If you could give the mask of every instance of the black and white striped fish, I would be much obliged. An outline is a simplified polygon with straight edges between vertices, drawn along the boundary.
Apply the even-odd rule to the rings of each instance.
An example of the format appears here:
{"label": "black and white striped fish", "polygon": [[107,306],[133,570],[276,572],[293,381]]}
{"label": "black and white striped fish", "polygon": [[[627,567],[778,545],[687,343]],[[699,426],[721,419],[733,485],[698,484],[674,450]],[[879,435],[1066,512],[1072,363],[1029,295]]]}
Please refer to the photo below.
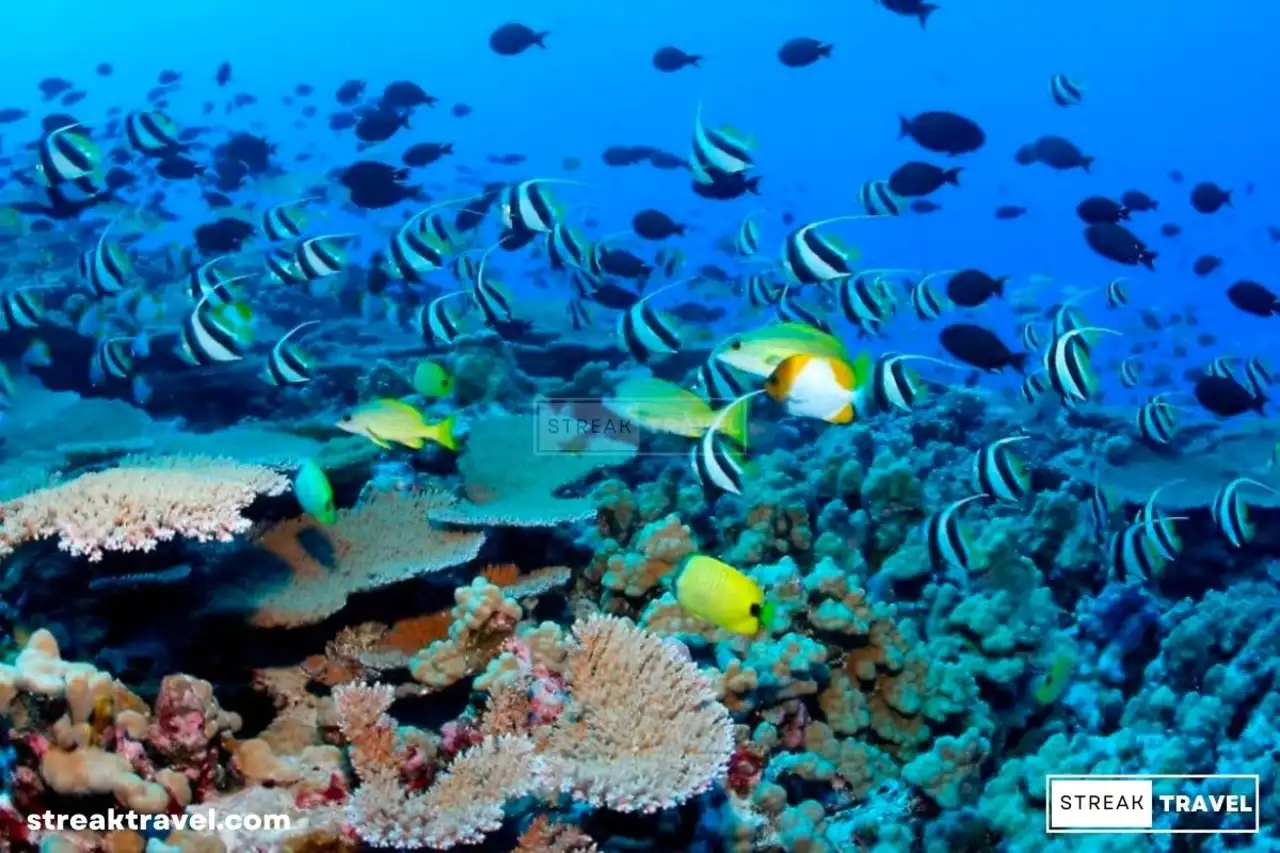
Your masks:
{"label": "black and white striped fish", "polygon": [[464,252],[454,257],[450,264],[450,271],[459,283],[469,286],[474,285],[476,279],[477,263],[473,256]]}
{"label": "black and white striped fish", "polygon": [[1257,397],[1265,397],[1266,393],[1274,383],[1274,377],[1267,363],[1260,357],[1254,356],[1247,360],[1245,366],[1245,374],[1246,382],[1252,396]]}
{"label": "black and white striped fish", "polygon": [[838,222],[872,218],[865,216],[840,216],[807,224],[789,233],[784,241],[780,262],[789,282],[801,284],[815,284],[847,277],[854,272],[852,265],[857,253],[845,247],[838,238],[828,237],[815,233],[815,229]]}
{"label": "black and white striped fish", "polygon": [[[718,412],[715,418],[699,440],[691,449],[690,463],[695,478],[704,490],[713,494],[727,493],[737,495],[741,494],[744,477],[744,460],[742,455],[721,432],[728,419],[736,417],[745,421],[747,407],[751,398],[764,392],[757,390],[738,397]],[[736,430],[738,435],[745,435],[745,424],[740,424]]]}
{"label": "black and white striped fish", "polygon": [[485,268],[490,254],[501,246],[500,242],[489,247],[480,258],[476,271],[476,278],[471,290],[472,299],[481,310],[487,324],[493,326],[512,321],[512,309],[510,301],[501,282],[485,273]]}
{"label": "black and white striped fish", "polygon": [[697,181],[704,184],[713,184],[716,175],[734,175],[748,170],[753,164],[751,150],[754,146],[754,141],[731,128],[708,129],[702,120],[702,106],[700,102],[696,111],[690,163]]}
{"label": "black and white striped fish", "polygon": [[782,296],[783,286],[775,280],[771,271],[748,275],[745,290],[748,303],[752,308],[761,308],[776,305]]}
{"label": "black and white striped fish", "polygon": [[584,270],[575,268],[570,270],[569,277],[570,286],[573,293],[573,297],[584,302],[595,302],[600,283]]}
{"label": "black and white striped fish", "polygon": [[416,283],[424,281],[426,275],[441,268],[446,262],[447,247],[434,236],[423,229],[424,218],[421,213],[410,218],[398,229],[388,245],[382,269],[390,278]]}
{"label": "black and white striped fish", "polygon": [[974,458],[974,479],[981,492],[995,500],[1015,503],[1020,502],[1031,492],[1032,478],[1024,463],[1008,448],[1011,443],[1027,440],[1029,436],[1011,436],[988,443],[978,450]]}
{"label": "black and white striped fish", "polygon": [[312,281],[339,273],[345,267],[346,258],[343,252],[334,244],[338,241],[350,238],[353,234],[329,234],[309,238],[300,242],[295,249],[295,257],[298,269],[307,281]]}
{"label": "black and white striped fish", "polygon": [[268,250],[264,261],[269,275],[275,280],[283,284],[297,284],[304,283],[308,280],[300,268],[296,251],[293,247],[281,246]]}
{"label": "black and white striped fish", "polygon": [[1163,559],[1175,560],[1182,550],[1183,544],[1176,527],[1175,521],[1183,518],[1168,516],[1160,512],[1158,504],[1159,495],[1165,488],[1185,481],[1184,477],[1163,484],[1152,491],[1144,505],[1135,515],[1133,524],[1142,524],[1145,536],[1152,542]]}
{"label": "black and white striped fish", "polygon": [[93,248],[79,255],[77,265],[80,278],[95,296],[104,297],[120,293],[128,288],[131,275],[131,267],[128,255],[117,243],[107,241],[108,233],[119,217],[105,226]]}
{"label": "black and white striped fish", "polygon": [[1083,97],[1083,91],[1078,83],[1065,74],[1054,74],[1049,80],[1049,90],[1052,98],[1057,105],[1067,107],[1080,104]]}
{"label": "black and white striped fish", "polygon": [[1111,527],[1114,502],[1109,490],[1098,484],[1094,484],[1090,499],[1090,514],[1095,535],[1101,539]]}
{"label": "black and white striped fish", "polygon": [[178,132],[172,121],[163,113],[158,111],[129,113],[125,120],[125,135],[130,147],[137,152],[146,156],[161,156],[179,151],[184,148],[178,139]]}
{"label": "black and white striped fish", "polygon": [[1099,327],[1080,327],[1055,338],[1050,344],[1044,355],[1044,367],[1051,386],[1061,399],[1070,402],[1083,402],[1091,398],[1097,389],[1097,379],[1089,362],[1089,353],[1081,337],[1087,333],[1096,332],[1119,335],[1116,331]]}
{"label": "black and white striped fish", "polygon": [[1123,584],[1143,583],[1162,572],[1168,562],[1160,553],[1155,542],[1147,536],[1144,524],[1133,524],[1111,535],[1106,545],[1107,564],[1110,578]]}
{"label": "black and white striped fish", "polygon": [[510,185],[501,192],[499,200],[502,224],[510,232],[550,233],[563,216],[563,209],[546,188],[546,184],[563,184],[587,186],[578,182],[561,179],[537,178]]}
{"label": "black and white striped fish", "polygon": [[648,301],[653,297],[686,281],[680,280],[653,291],[637,301],[619,316],[617,331],[620,347],[639,363],[646,363],[656,356],[674,354],[680,350],[682,343],[677,332],[663,315],[653,310]]}
{"label": "black and white striped fish", "polygon": [[18,329],[35,329],[47,322],[47,310],[37,287],[28,287],[9,291],[0,298],[0,331],[8,331]]}
{"label": "black and white striped fish", "polygon": [[893,315],[892,295],[881,279],[874,279],[861,275],[855,275],[836,282],[837,303],[842,313],[848,321],[871,337],[880,337],[883,333],[885,324]]}
{"label": "black and white striped fish", "polygon": [[568,314],[571,326],[575,331],[580,331],[589,327],[593,324],[592,319],[584,301],[578,298],[574,298],[569,301],[568,306]]}
{"label": "black and white striped fish", "polygon": [[273,346],[268,355],[267,362],[261,377],[268,384],[279,387],[305,384],[313,379],[313,364],[309,356],[299,349],[292,339],[298,332],[311,326],[318,325],[320,321],[307,321],[296,326],[284,334]]}
{"label": "black and white striped fish", "polygon": [[961,526],[957,512],[965,505],[975,500],[983,499],[985,495],[973,495],[950,504],[927,519],[924,526],[925,539],[931,563],[935,569],[949,568],[961,571],[968,571],[972,563],[971,544],[968,536]]}
{"label": "black and white striped fish", "polygon": [[1123,387],[1130,388],[1136,387],[1140,380],[1142,370],[1143,366],[1141,360],[1134,356],[1130,356],[1125,358],[1121,363],[1118,371],[1120,380]]}
{"label": "black and white striped fish", "polygon": [[911,292],[911,300],[912,306],[918,318],[923,321],[932,321],[938,319],[945,309],[945,304],[937,292],[926,280],[922,279],[913,286]]}
{"label": "black and white striped fish", "polygon": [[713,403],[735,400],[745,395],[753,382],[734,368],[717,357],[717,352],[713,351],[706,361],[699,368],[696,380],[704,398]]}
{"label": "black and white striped fish", "polygon": [[1205,371],[1206,375],[1213,377],[1231,379],[1235,379],[1234,369],[1231,366],[1231,362],[1237,360],[1237,356],[1220,356],[1213,359],[1209,364]]}
{"label": "black and white striped fish", "polygon": [[581,234],[564,223],[557,223],[548,234],[546,240],[547,257],[553,269],[562,269],[566,267],[582,268],[592,253],[592,246]]}
{"label": "black and white striped fish", "polygon": [[733,246],[735,253],[741,257],[753,257],[759,252],[760,234],[759,228],[754,219],[754,214],[748,214],[741,223],[734,238]]}
{"label": "black and white striped fish", "polygon": [[784,285],[778,301],[775,306],[776,315],[783,323],[801,323],[830,334],[831,330],[830,326],[825,320],[809,309],[795,300],[791,295],[790,285]]}
{"label": "black and white striped fish", "polygon": [[207,297],[209,302],[216,305],[234,302],[239,298],[231,285],[252,277],[250,275],[224,276],[218,271],[217,266],[227,256],[221,256],[209,260],[193,268],[188,277],[188,295],[194,303]]}
{"label": "black and white striped fish", "polygon": [[1214,523],[1234,548],[1240,548],[1252,540],[1256,533],[1256,525],[1249,516],[1248,506],[1239,496],[1239,489],[1248,484],[1275,494],[1280,494],[1272,487],[1248,477],[1240,477],[1231,481],[1216,493],[1211,506],[1211,516]]}
{"label": "black and white striped fish", "polygon": [[1039,328],[1032,322],[1026,322],[1021,327],[1019,333],[1019,339],[1022,346],[1027,352],[1034,352],[1038,350],[1040,346],[1041,340]]}
{"label": "black and white striped fish", "polygon": [[1041,369],[1025,376],[1020,391],[1023,400],[1028,404],[1033,404],[1043,396],[1050,388],[1046,373]]}
{"label": "black and white striped fish", "polygon": [[77,122],[54,129],[45,135],[38,146],[38,176],[47,187],[60,187],[65,184],[76,183],[84,190],[95,189],[94,178],[99,166],[101,155],[98,146],[92,141]]}
{"label": "black and white striped fish", "polygon": [[109,380],[126,380],[132,373],[134,362],[131,346],[131,339],[126,337],[108,337],[98,340],[90,364],[90,383],[96,387]]}
{"label": "black and white striped fish", "polygon": [[886,353],[876,360],[871,376],[870,391],[875,408],[883,412],[910,412],[924,394],[919,378],[904,365],[911,361],[926,361],[952,368],[961,369],[959,365],[929,356],[908,354]]}
{"label": "black and white striped fish", "polygon": [[1160,395],[1156,395],[1142,405],[1135,416],[1135,423],[1141,438],[1150,443],[1158,445],[1168,445],[1176,435],[1178,426],[1176,407],[1172,406]]}
{"label": "black and white striped fish", "polygon": [[654,264],[665,279],[673,279],[680,273],[686,260],[684,253],[679,249],[664,247],[657,252],[654,259]]}
{"label": "black and white striped fish", "polygon": [[262,216],[261,227],[266,237],[274,242],[293,240],[301,237],[306,224],[305,218],[295,209],[315,199],[311,198],[302,198],[275,205],[266,210]]}
{"label": "black and white striped fish", "polygon": [[859,202],[866,213],[870,216],[898,216],[906,206],[906,201],[891,190],[887,181],[881,180],[872,180],[864,183],[859,190]]}
{"label": "black and white striped fish", "polygon": [[448,308],[447,301],[460,296],[469,295],[469,291],[461,290],[440,295],[421,307],[415,316],[415,328],[425,343],[447,346],[453,345],[461,333],[456,319]]}
{"label": "black and white striped fish", "polygon": [[210,304],[207,299],[201,299],[184,321],[180,333],[177,354],[180,359],[193,366],[204,366],[242,360],[251,340],[251,327],[252,313],[242,302],[215,306]]}
{"label": "black and white striped fish", "polygon": [[1106,300],[1109,308],[1114,309],[1125,306],[1129,304],[1129,298],[1123,283],[1125,279],[1120,278],[1110,281],[1106,287]]}

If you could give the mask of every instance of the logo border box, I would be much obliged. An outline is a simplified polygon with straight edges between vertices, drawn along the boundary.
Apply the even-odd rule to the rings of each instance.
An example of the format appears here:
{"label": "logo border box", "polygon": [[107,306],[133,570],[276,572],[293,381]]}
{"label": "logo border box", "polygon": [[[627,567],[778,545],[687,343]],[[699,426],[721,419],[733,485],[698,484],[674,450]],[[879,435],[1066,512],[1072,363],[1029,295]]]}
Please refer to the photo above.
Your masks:
{"label": "logo border box", "polygon": [[[1045,774],[1045,832],[1050,835],[1061,834],[1168,834],[1213,835],[1259,834],[1261,826],[1260,774]],[[1071,828],[1055,829],[1051,827],[1051,792],[1053,779],[1090,780],[1122,780],[1126,779],[1143,780],[1172,779],[1252,779],[1254,784],[1255,822],[1252,829],[1213,829],[1109,828],[1093,829]]]}

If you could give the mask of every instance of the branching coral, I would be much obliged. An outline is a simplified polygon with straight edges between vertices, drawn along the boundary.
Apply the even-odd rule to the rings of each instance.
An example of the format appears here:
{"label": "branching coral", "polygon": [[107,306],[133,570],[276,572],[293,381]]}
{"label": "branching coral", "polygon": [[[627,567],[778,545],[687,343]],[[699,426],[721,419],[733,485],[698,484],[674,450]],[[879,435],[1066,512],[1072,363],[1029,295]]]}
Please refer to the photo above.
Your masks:
{"label": "branching coral", "polygon": [[260,495],[279,495],[288,488],[288,479],[275,469],[209,457],[160,457],[88,474],[62,484],[37,491],[0,505],[0,557],[27,541],[57,537],[60,549],[96,562],[108,551],[151,551],[161,542],[180,537],[202,541],[227,541],[250,528],[250,521],[240,513]]}
{"label": "branching coral", "polygon": [[432,491],[414,494],[388,492],[375,494],[359,507],[339,511],[336,523],[325,528],[308,516],[283,521],[261,531],[255,537],[256,545],[286,563],[292,572],[288,584],[257,597],[253,623],[261,627],[292,627],[316,623],[343,608],[349,596],[467,563],[477,555],[486,538],[482,532],[442,530],[427,522],[427,513],[448,500]]}

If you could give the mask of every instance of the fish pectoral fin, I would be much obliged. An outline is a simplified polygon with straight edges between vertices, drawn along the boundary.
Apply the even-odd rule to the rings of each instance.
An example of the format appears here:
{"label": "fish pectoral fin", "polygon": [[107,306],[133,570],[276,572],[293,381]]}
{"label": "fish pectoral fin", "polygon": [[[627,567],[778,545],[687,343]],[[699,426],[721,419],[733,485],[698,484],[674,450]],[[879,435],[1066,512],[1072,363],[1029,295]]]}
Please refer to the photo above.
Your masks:
{"label": "fish pectoral fin", "polygon": [[421,437],[416,436],[403,440],[402,443],[407,447],[416,450],[421,449],[425,444],[425,439]]}
{"label": "fish pectoral fin", "polygon": [[367,436],[378,446],[384,449],[392,449],[392,445],[370,430],[367,432]]}

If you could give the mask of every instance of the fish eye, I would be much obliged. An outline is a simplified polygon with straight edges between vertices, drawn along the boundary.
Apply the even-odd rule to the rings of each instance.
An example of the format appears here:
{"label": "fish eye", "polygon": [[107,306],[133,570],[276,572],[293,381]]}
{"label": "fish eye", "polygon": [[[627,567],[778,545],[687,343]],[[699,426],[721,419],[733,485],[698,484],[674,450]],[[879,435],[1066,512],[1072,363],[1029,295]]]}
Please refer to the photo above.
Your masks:
{"label": "fish eye", "polygon": [[741,340],[733,340],[729,345],[731,349],[736,350],[740,350],[742,346]]}

